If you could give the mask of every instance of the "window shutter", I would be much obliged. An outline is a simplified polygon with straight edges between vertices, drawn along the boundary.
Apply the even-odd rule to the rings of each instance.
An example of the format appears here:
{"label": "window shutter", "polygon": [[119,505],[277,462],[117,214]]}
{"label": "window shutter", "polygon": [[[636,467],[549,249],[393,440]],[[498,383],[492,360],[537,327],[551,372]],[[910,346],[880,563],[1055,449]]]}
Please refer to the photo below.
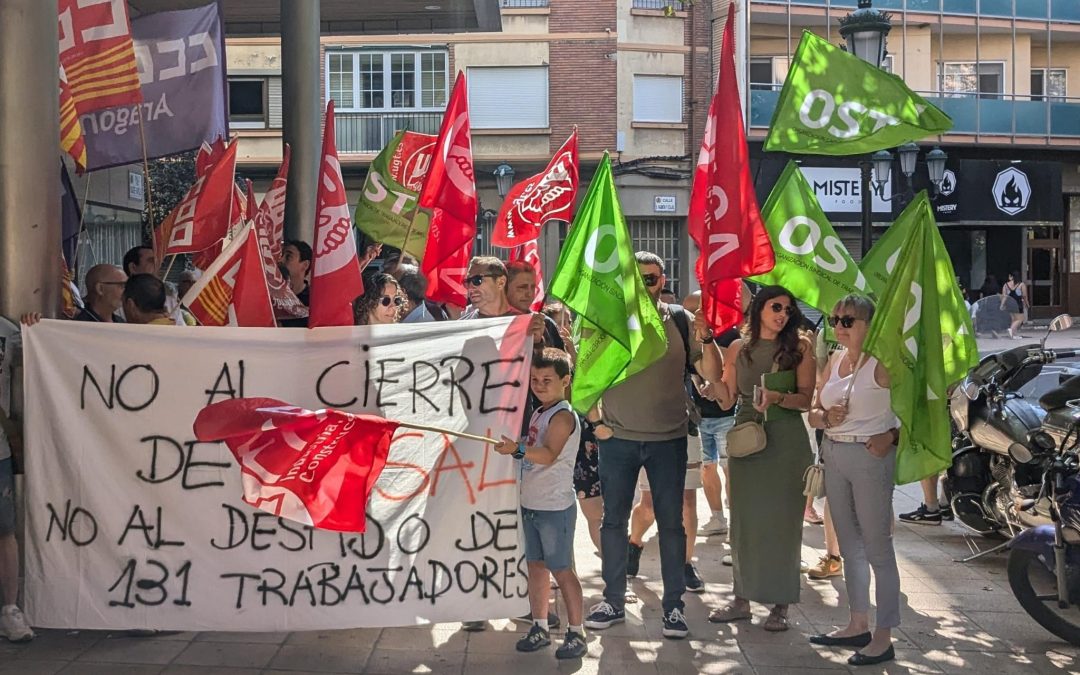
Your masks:
{"label": "window shutter", "polygon": [[633,94],[633,122],[682,123],[683,98],[682,77],[677,76],[634,75]]}
{"label": "window shutter", "polygon": [[469,91],[470,125],[477,129],[523,128],[548,128],[548,68],[544,66],[532,67],[469,67],[467,76]]}
{"label": "window shutter", "polygon": [[282,128],[282,82],[281,77],[268,77],[268,128]]}

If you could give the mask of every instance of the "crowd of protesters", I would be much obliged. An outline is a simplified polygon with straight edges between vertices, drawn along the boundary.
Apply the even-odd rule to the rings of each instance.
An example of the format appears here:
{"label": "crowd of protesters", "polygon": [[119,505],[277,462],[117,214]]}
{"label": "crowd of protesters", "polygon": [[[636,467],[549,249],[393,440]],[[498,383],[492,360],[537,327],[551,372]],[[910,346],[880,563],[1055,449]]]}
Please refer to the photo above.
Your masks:
{"label": "crowd of protesters", "polygon": [[[644,286],[655,302],[666,332],[667,352],[651,365],[607,390],[587,416],[575,413],[568,403],[575,358],[571,311],[550,299],[539,313],[530,312],[537,298],[537,272],[528,264],[478,256],[471,261],[464,281],[470,306],[461,309],[431,302],[416,260],[402,253],[364,271],[364,292],[353,304],[355,324],[367,325],[473,319],[532,314],[529,326],[534,342],[529,405],[519,438],[505,438],[494,450],[520,462],[522,518],[529,575],[530,614],[517,618],[530,626],[516,648],[534,652],[548,646],[561,618],[550,610],[551,589],[559,588],[566,604],[568,625],[557,658],[579,658],[588,652],[585,629],[603,630],[625,620],[625,602],[636,600],[626,583],[639,574],[645,534],[654,522],[658,530],[664,637],[680,640],[689,634],[682,595],[706,590],[693,557],[697,536],[726,536],[735,577],[730,600],[710,612],[709,622],[751,621],[751,602],[770,606],[763,630],[788,631],[788,610],[800,600],[801,572],[809,571],[800,558],[803,523],[825,523],[827,552],[809,574],[814,579],[844,575],[852,619],[846,627],[809,638],[815,644],[856,648],[848,663],[861,666],[894,658],[890,631],[899,624],[899,580],[892,540],[892,488],[898,424],[890,409],[888,373],[861,349],[875,306],[864,296],[847,296],[827,318],[841,346],[823,361],[792,293],[778,286],[760,288],[745,308],[744,325],[714,336],[699,311],[700,297],[694,293],[679,304],[668,289],[664,260],[649,252],[636,255]],[[177,287],[158,278],[158,263],[149,247],[135,247],[124,256],[123,267],[96,265],[86,272],[84,294],[75,321],[191,326],[193,320],[180,301],[199,277],[194,269],[182,272]],[[34,637],[15,601],[17,553],[14,537],[13,461],[21,448],[17,423],[0,414],[0,628],[11,641]],[[601,561],[604,598],[585,612],[580,583],[574,569],[573,542],[579,510]],[[300,301],[308,304],[312,248],[302,241],[286,241],[280,271]],[[822,519],[803,495],[803,476],[820,441],[828,504]],[[698,528],[697,489],[704,489],[710,517]],[[870,572],[876,579],[877,620],[870,631]],[[760,442],[747,444],[746,429],[760,430]],[[17,330],[0,335],[6,347],[19,337]],[[484,630],[484,621],[464,622],[464,630]],[[364,260],[373,260],[382,251],[368,247]],[[25,315],[22,323],[32,326],[41,316]],[[289,320],[281,325],[302,326],[304,320]]]}

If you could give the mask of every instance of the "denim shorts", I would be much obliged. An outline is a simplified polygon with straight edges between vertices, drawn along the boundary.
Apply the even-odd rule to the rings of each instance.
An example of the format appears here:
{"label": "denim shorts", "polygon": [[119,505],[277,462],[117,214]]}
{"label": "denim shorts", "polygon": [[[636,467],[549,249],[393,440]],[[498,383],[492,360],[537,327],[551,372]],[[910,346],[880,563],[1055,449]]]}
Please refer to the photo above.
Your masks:
{"label": "denim shorts", "polygon": [[12,458],[0,460],[0,536],[5,536],[14,532],[16,525],[16,509]]}
{"label": "denim shorts", "polygon": [[557,572],[571,568],[577,510],[577,505],[573,504],[566,509],[559,511],[546,511],[521,508],[525,541],[525,554],[528,562],[542,562],[549,571]]}
{"label": "denim shorts", "polygon": [[714,418],[704,418],[699,425],[699,429],[702,446],[703,464],[717,464],[722,467],[727,465],[726,439],[728,431],[734,426],[734,416]]}

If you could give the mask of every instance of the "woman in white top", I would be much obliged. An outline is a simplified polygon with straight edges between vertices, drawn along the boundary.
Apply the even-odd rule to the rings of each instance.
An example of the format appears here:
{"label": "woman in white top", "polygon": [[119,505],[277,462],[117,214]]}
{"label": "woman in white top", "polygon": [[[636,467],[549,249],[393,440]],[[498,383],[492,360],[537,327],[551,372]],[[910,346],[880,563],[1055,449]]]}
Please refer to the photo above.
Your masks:
{"label": "woman in white top", "polygon": [[[834,353],[820,375],[814,404],[809,416],[811,425],[825,431],[822,453],[825,470],[825,488],[844,563],[851,621],[845,628],[809,638],[811,643],[832,646],[846,646],[860,648],[848,661],[851,665],[871,665],[895,658],[890,631],[900,623],[900,593],[899,578],[892,538],[892,508],[898,423],[891,409],[888,372],[875,358],[863,352],[863,345],[875,308],[870,300],[864,296],[850,295],[840,301],[828,319],[842,348]],[[871,567],[875,576],[877,614],[874,633],[869,632],[870,586]]]}

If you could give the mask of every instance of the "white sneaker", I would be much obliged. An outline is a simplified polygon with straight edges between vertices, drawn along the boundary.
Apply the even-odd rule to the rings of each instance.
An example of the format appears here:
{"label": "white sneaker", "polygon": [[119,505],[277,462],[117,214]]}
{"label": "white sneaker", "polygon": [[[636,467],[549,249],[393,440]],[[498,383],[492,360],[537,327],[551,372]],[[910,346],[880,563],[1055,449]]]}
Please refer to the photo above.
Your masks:
{"label": "white sneaker", "polygon": [[34,638],[34,633],[26,621],[22,612],[16,605],[9,605],[0,610],[0,629],[8,640],[12,642],[25,642]]}
{"label": "white sneaker", "polygon": [[721,516],[713,515],[710,519],[699,528],[699,534],[705,536],[719,535],[727,533],[729,528],[725,518]]}

